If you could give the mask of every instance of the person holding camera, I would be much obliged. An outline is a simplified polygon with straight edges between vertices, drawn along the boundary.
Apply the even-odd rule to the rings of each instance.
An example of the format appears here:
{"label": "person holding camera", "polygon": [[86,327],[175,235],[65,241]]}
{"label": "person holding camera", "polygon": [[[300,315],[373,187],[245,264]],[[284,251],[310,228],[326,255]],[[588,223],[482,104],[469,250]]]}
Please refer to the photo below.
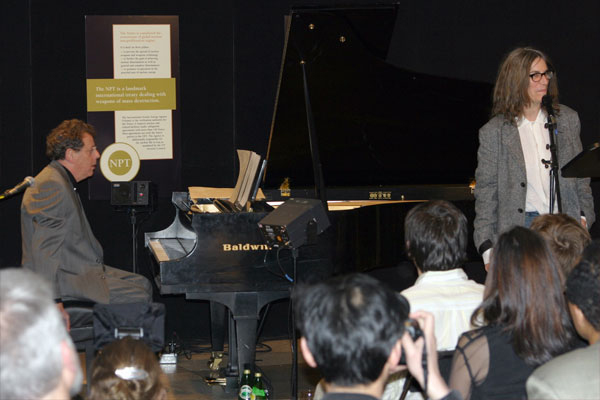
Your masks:
{"label": "person holding camera", "polygon": [[323,400],[367,400],[380,399],[389,375],[406,367],[398,365],[402,354],[400,339],[405,333],[405,322],[408,317],[409,305],[404,297],[388,288],[374,278],[361,274],[351,274],[338,277],[312,285],[298,285],[292,295],[297,326],[301,333],[300,349],[306,363],[313,368],[318,367],[323,377],[327,392]]}

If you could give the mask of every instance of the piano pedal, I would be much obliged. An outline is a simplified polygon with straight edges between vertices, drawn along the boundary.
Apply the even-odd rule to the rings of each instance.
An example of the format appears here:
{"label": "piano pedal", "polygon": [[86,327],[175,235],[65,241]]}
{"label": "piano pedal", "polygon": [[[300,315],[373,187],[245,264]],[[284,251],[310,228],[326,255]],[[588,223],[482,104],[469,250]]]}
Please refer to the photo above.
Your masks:
{"label": "piano pedal", "polygon": [[204,377],[205,383],[208,385],[216,385],[225,386],[227,383],[227,379],[224,377],[220,377],[217,375],[216,377],[211,374],[212,375],[206,376]]}
{"label": "piano pedal", "polygon": [[211,356],[207,364],[208,364],[209,369],[213,371],[219,371],[221,364],[223,361],[223,352],[211,352]]}

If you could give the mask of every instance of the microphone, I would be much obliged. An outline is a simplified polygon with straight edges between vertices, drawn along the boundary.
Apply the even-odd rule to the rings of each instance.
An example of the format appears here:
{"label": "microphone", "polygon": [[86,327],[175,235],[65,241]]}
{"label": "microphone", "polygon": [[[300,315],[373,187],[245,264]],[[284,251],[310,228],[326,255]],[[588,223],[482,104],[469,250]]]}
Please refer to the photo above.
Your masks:
{"label": "microphone", "polygon": [[554,110],[552,106],[553,100],[552,96],[547,94],[543,96],[542,100],[542,104],[546,111],[548,115],[554,117]]}
{"label": "microphone", "polygon": [[553,105],[552,107],[553,100],[552,96],[547,94],[543,96],[542,101],[542,105],[546,111],[546,112],[548,116],[548,122],[545,126],[552,132],[556,134],[556,122]]}
{"label": "microphone", "polygon": [[33,177],[29,176],[26,176],[22,182],[12,188],[5,191],[0,196],[0,198],[6,198],[17,194],[23,191],[28,187],[34,184],[35,181]]}

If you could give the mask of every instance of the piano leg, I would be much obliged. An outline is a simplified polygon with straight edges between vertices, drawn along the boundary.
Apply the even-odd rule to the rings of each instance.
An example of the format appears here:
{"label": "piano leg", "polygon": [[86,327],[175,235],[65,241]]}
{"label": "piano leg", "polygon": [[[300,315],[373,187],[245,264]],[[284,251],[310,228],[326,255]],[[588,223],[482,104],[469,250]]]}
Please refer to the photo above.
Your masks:
{"label": "piano leg", "polygon": [[[288,298],[290,293],[287,291],[241,292],[186,293],[186,298],[200,300],[208,300],[222,304],[229,308],[235,323],[235,331],[236,345],[229,349],[230,356],[233,369],[236,365],[238,374],[243,370],[245,365],[254,366],[256,346],[256,333],[260,310],[267,304],[273,301],[281,299]],[[230,347],[232,342],[232,336],[230,333]],[[237,365],[233,360],[237,355]]]}
{"label": "piano leg", "polygon": [[247,367],[255,371],[254,365],[255,359],[256,342],[257,318],[238,317],[235,321],[237,341],[237,349],[238,363],[240,374]]}
{"label": "piano leg", "polygon": [[211,330],[211,352],[218,352],[222,353],[224,350],[224,340],[226,333],[225,327],[228,320],[227,315],[227,310],[225,306],[219,303],[210,301],[210,306]]}
{"label": "piano leg", "polygon": [[229,310],[228,315],[228,319],[229,333],[228,342],[229,354],[227,367],[224,374],[228,377],[236,377],[240,376],[238,369],[238,362],[237,341],[236,326],[235,321],[231,312]]}
{"label": "piano leg", "polygon": [[210,308],[211,332],[211,356],[209,360],[208,365],[211,371],[217,372],[222,368],[221,364],[223,360],[224,348],[224,338],[226,334],[226,324],[228,320],[227,316],[229,313],[224,305],[210,301]]}

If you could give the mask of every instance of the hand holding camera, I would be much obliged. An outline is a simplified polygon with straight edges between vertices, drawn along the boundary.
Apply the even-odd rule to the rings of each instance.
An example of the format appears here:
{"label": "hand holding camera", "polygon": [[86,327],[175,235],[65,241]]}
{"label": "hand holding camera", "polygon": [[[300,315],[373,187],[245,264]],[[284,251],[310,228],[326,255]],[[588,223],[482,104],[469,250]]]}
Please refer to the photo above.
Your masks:
{"label": "hand holding camera", "polygon": [[[417,320],[410,318],[404,322],[405,330],[411,338],[413,342],[416,342],[420,337],[424,337],[423,333],[421,329]],[[406,352],[403,345],[403,350],[399,364],[402,365],[406,365]],[[426,369],[426,345],[423,348],[423,354],[422,358],[423,368]]]}
{"label": "hand holding camera", "polygon": [[434,318],[432,314],[424,311],[417,311],[409,314],[410,319],[406,323],[412,327],[406,326],[406,332],[401,339],[402,349],[402,359],[405,361],[409,371],[427,393],[431,399],[439,399],[445,396],[450,391],[440,373],[437,358],[437,347],[434,326]]}

